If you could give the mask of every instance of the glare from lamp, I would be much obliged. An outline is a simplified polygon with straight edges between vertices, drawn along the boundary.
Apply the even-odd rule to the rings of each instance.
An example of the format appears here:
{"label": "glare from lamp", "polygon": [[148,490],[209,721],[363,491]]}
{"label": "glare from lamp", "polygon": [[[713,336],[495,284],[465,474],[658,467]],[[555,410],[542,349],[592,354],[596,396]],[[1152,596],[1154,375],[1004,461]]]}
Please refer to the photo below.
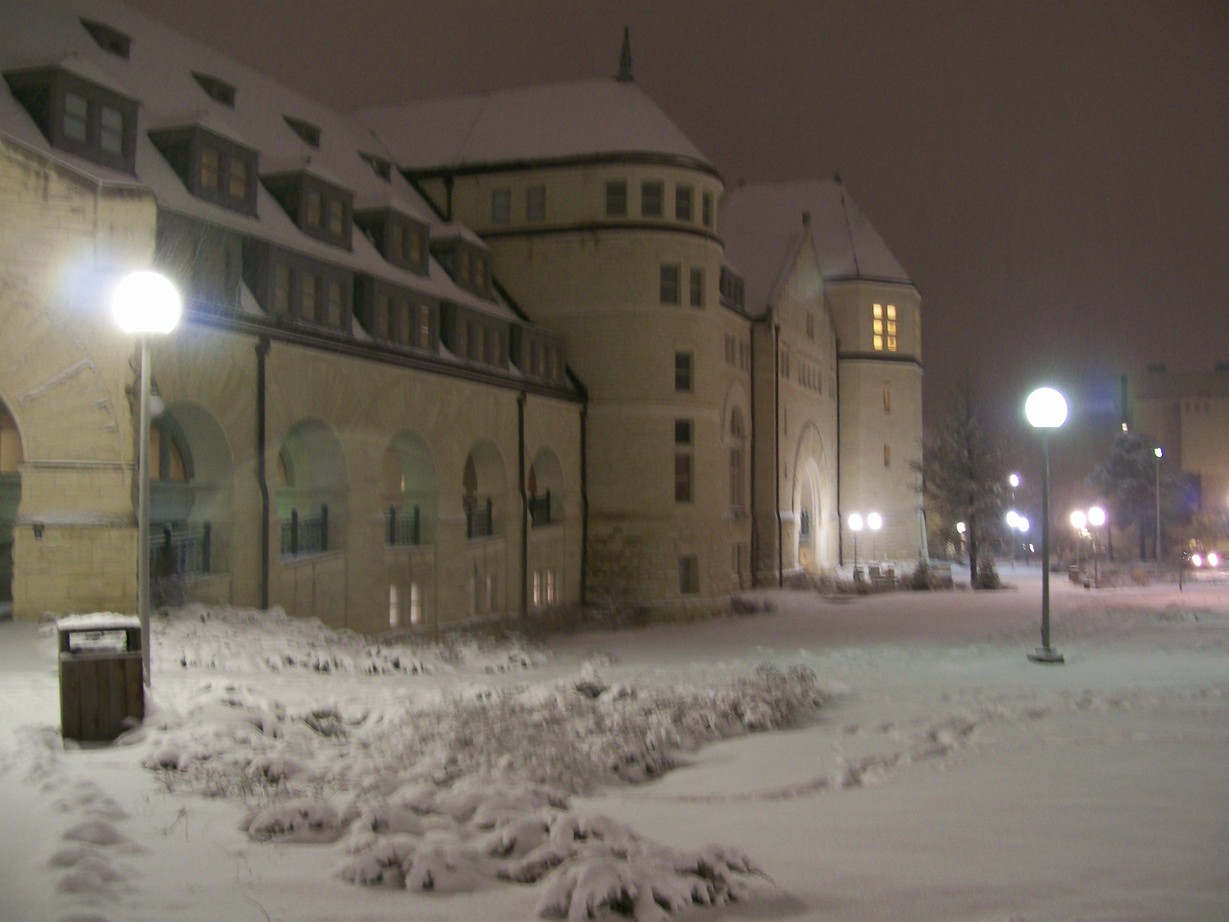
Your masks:
{"label": "glare from lamp", "polygon": [[1060,392],[1050,387],[1041,387],[1030,393],[1025,404],[1025,416],[1032,427],[1045,429],[1060,428],[1066,420],[1068,410],[1066,400]]}
{"label": "glare from lamp", "polygon": [[176,328],[182,313],[182,299],[175,285],[163,275],[151,270],[139,270],[124,277],[117,285],[112,296],[113,317],[122,330],[131,334],[156,333],[168,333]]}

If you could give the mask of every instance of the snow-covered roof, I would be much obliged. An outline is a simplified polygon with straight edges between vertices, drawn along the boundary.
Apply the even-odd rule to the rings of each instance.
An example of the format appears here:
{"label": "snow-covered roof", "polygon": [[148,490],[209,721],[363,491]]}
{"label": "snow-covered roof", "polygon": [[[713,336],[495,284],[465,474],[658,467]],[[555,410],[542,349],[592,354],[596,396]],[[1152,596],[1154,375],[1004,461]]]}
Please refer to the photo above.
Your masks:
{"label": "snow-covered roof", "polygon": [[772,304],[804,238],[804,215],[809,215],[811,234],[823,279],[829,282],[859,279],[912,285],[912,281],[849,193],[839,180],[801,180],[741,185],[727,190],[720,205],[720,224],[727,262],[744,277],[747,312],[759,316]]}
{"label": "snow-covered roof", "polygon": [[608,155],[662,155],[687,159],[712,168],[707,158],[636,83],[611,78],[518,88],[374,107],[358,111],[355,116],[378,135],[402,167],[413,169],[472,166]]}
{"label": "snow-covered roof", "polygon": [[[321,243],[302,233],[264,186],[258,183],[255,218],[193,196],[147,135],[151,129],[197,125],[257,150],[262,176],[289,169],[306,169],[354,193],[356,201],[377,201],[432,226],[440,221],[432,208],[395,169],[387,180],[377,175],[362,154],[393,158],[370,132],[351,117],[333,110],[114,0],[5,0],[0,43],[0,72],[63,66],[140,102],[134,177],[53,148],[6,86],[0,86],[0,133],[103,182],[137,183],[151,189],[161,207],[431,295],[512,319],[516,314],[503,303],[488,301],[457,286],[434,259],[425,278],[389,264],[356,227],[350,250]],[[132,38],[127,59],[102,49],[81,24],[81,18],[103,23]],[[234,107],[211,98],[193,74],[207,75],[235,87]],[[286,121],[286,117],[320,128],[319,147],[312,146]]]}

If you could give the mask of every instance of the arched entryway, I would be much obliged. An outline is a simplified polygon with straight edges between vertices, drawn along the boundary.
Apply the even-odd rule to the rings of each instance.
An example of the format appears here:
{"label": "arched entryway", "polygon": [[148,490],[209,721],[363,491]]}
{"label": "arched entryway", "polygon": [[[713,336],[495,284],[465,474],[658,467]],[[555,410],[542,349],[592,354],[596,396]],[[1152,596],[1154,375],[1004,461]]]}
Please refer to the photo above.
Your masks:
{"label": "arched entryway", "polygon": [[283,441],[277,458],[277,510],[281,525],[281,553],[284,558],[339,549],[345,530],[347,491],[344,456],[340,443],[331,428],[317,420],[304,420],[294,426]]}
{"label": "arched entryway", "polygon": [[174,596],[188,597],[187,583],[229,572],[233,523],[232,462],[229,446],[219,424],[208,411],[192,402],[174,403],[150,423],[150,536],[151,570],[165,602],[181,601]]}

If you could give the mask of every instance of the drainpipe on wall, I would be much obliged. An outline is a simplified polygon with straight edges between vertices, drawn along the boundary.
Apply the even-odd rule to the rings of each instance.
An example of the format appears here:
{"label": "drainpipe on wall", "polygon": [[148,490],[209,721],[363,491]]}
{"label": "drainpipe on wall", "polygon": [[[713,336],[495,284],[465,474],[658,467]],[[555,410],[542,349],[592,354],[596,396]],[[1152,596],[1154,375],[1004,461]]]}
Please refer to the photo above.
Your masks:
{"label": "drainpipe on wall", "polygon": [[525,438],[525,409],[527,396],[525,391],[521,391],[517,398],[518,448],[518,481],[521,503],[521,533],[520,616],[523,628],[528,626],[528,528],[529,518],[528,497],[526,487]]}
{"label": "drainpipe on wall", "polygon": [[781,442],[780,419],[780,350],[779,346],[780,324],[774,322],[774,456],[775,510],[777,529],[778,588],[783,587],[784,583],[783,568],[783,524],[781,514],[781,475],[780,452]]}
{"label": "drainpipe on wall", "polygon": [[255,351],[257,360],[256,373],[256,452],[258,485],[261,496],[261,549],[260,602],[262,610],[269,608],[270,537],[271,511],[265,459],[266,437],[266,359],[270,349],[270,339],[262,335],[258,340]]}
{"label": "drainpipe on wall", "polygon": [[580,582],[579,591],[581,606],[587,605],[587,572],[589,521],[589,509],[587,489],[587,392],[580,411],[580,459],[581,541]]}
{"label": "drainpipe on wall", "polygon": [[757,578],[759,554],[757,491],[757,458],[759,454],[756,448],[758,441],[756,437],[756,396],[755,326],[754,320],[750,329],[749,352],[750,399],[751,413],[750,429],[751,433],[750,450],[750,485],[749,510],[752,526],[750,545],[750,578],[752,587],[757,585]]}
{"label": "drainpipe on wall", "polygon": [[840,398],[841,382],[841,370],[842,366],[840,341],[838,337],[836,344],[836,353],[837,357],[835,374],[836,380],[836,418],[837,440],[835,483],[836,493],[836,505],[838,536],[838,565],[843,566],[844,562],[843,527],[842,529],[843,516],[841,502],[841,492],[840,477],[842,458],[844,447],[841,442],[841,402]]}

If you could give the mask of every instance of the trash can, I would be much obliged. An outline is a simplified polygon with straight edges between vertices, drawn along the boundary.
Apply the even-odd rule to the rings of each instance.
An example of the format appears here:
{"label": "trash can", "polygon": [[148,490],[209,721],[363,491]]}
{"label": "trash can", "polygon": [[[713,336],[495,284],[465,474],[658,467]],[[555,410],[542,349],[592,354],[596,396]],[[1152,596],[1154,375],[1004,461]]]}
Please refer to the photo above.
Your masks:
{"label": "trash can", "polygon": [[95,614],[69,616],[55,621],[58,637],[62,734],[64,738],[85,742],[111,742],[134,722],[144,719],[144,695],[141,632],[139,618]]}

